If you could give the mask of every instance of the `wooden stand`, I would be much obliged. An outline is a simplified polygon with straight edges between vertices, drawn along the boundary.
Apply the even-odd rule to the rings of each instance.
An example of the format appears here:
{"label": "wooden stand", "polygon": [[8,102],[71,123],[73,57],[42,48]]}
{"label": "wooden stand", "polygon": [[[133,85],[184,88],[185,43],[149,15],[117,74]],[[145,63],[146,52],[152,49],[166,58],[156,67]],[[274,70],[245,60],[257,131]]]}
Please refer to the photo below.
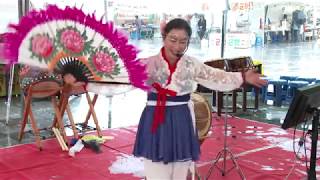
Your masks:
{"label": "wooden stand", "polygon": [[[74,134],[74,138],[78,138],[79,137],[78,132],[75,125],[73,116],[71,112],[68,100],[71,95],[79,94],[83,94],[83,92],[86,96],[87,102],[89,106],[89,108],[87,118],[84,123],[85,125],[86,126],[90,117],[91,113],[92,114],[94,122],[95,123],[98,136],[102,137],[102,134],[94,108],[94,105],[97,99],[97,95],[96,94],[92,102],[89,94],[85,89],[83,86],[77,86],[65,85],[63,88],[61,96],[60,104],[59,105],[61,114],[61,118],[66,110]],[[55,126],[57,122],[57,118],[55,118],[53,124],[53,126]]]}
{"label": "wooden stand", "polygon": [[[63,116],[65,111],[66,111],[74,134],[74,138],[78,139],[79,135],[75,125],[74,119],[71,112],[70,107],[68,100],[71,95],[85,93],[89,108],[88,114],[85,123],[87,125],[90,115],[92,114],[94,122],[95,123],[98,136],[102,137],[100,126],[99,126],[96,114],[94,110],[94,105],[97,99],[97,94],[92,101],[88,93],[83,86],[77,86],[65,85],[62,87],[58,82],[52,81],[36,83],[29,85],[24,97],[25,103],[22,121],[18,139],[21,141],[23,137],[25,127],[29,118],[31,123],[33,132],[35,136],[36,143],[39,149],[42,150],[42,146],[40,140],[40,132],[37,126],[37,123],[32,111],[32,98],[41,98],[50,97],[54,109],[55,115],[52,125],[52,129],[57,138],[62,149],[66,151],[67,137],[64,128]],[[57,100],[57,95],[60,94],[60,100],[58,104]]]}
{"label": "wooden stand", "polygon": [[[62,117],[58,115],[60,114],[60,112],[58,108],[57,108],[56,95],[58,95],[61,89],[61,87],[59,83],[54,81],[45,81],[43,82],[38,82],[30,84],[25,92],[24,97],[25,102],[22,121],[20,131],[18,136],[18,140],[21,141],[23,137],[25,127],[29,118],[31,123],[33,132],[35,136],[36,143],[39,149],[42,150],[42,147],[40,141],[40,132],[37,126],[37,123],[32,111],[32,99],[35,98],[40,98],[51,97],[51,101],[54,108],[55,114],[56,112],[57,117]],[[57,121],[58,123],[60,128],[63,128],[63,123],[61,119],[62,118],[58,118]],[[66,141],[66,136],[64,132],[63,137]]]}

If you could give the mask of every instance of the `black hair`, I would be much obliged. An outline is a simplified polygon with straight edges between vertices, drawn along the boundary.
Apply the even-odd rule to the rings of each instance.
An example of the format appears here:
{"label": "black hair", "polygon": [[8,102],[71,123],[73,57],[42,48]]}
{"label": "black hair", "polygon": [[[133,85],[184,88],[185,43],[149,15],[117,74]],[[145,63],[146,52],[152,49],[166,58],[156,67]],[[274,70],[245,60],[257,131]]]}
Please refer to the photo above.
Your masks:
{"label": "black hair", "polygon": [[177,18],[173,19],[167,23],[164,29],[164,36],[165,36],[173,29],[181,29],[186,31],[189,38],[191,37],[192,32],[191,28],[189,24],[186,20],[180,18]]}

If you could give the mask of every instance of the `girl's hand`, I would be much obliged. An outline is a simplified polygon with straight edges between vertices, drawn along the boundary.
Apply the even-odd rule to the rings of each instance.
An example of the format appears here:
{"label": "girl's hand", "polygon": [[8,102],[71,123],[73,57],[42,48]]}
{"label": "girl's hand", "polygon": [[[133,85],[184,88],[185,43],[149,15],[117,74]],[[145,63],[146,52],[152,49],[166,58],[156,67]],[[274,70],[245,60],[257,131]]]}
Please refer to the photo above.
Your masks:
{"label": "girl's hand", "polygon": [[267,84],[267,80],[261,79],[262,75],[258,73],[254,70],[251,69],[245,72],[244,73],[244,78],[245,82],[254,86],[261,88],[261,87],[266,85]]}

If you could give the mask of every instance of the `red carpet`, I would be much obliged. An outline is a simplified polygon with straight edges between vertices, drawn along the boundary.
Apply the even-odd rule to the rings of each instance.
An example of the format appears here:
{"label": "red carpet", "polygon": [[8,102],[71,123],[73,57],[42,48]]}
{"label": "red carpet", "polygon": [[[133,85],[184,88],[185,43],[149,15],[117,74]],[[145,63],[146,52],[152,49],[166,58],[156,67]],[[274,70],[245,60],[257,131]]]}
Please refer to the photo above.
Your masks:
{"label": "red carpet", "polygon": [[[122,153],[127,154],[131,154],[135,136],[136,127],[130,127],[126,128],[105,130],[103,135],[110,135],[115,137],[115,139],[107,142],[101,147],[103,153],[97,154],[89,149],[84,149],[73,158],[69,157],[66,152],[62,152],[55,138],[42,141],[44,147],[43,151],[39,151],[34,144],[21,145],[0,149],[0,180],[46,180],[50,179],[69,180],[75,179],[80,180],[85,180],[92,179],[96,180],[105,179],[143,179],[129,174],[112,174],[108,169]],[[288,131],[283,130],[277,126],[243,119],[233,118],[228,118],[228,132],[227,141],[228,147],[234,156],[237,157],[237,162],[247,180],[285,179],[294,164],[295,156],[292,149],[293,135],[292,130]],[[223,127],[224,119],[214,118],[212,126],[213,126],[211,136],[204,141],[201,147],[202,151],[201,158],[197,165],[201,176],[205,177],[217,154],[223,149],[224,141],[223,135],[224,131]],[[304,161],[297,161],[296,166],[288,179],[301,179],[307,177],[306,169]],[[223,177],[220,172],[215,166],[209,179],[240,179],[239,172],[235,169],[232,170]],[[227,160],[227,170],[231,167],[233,161]],[[300,138],[301,132],[297,132],[296,138]],[[310,144],[309,142],[307,154],[310,153]],[[222,161],[217,164],[222,168]],[[319,176],[320,172],[317,172]]]}
{"label": "red carpet", "polygon": [[[227,121],[230,126],[233,126],[228,129],[228,136],[227,141],[228,147],[236,158],[238,157],[236,161],[247,179],[273,179],[285,179],[294,164],[295,156],[292,149],[293,137],[292,131],[287,131],[283,130],[277,126],[243,119],[231,118]],[[206,140],[202,146],[202,158],[198,164],[200,173],[205,176],[212,165],[209,160],[215,160],[217,153],[223,150],[223,140],[222,135],[224,131],[222,127],[224,120],[220,119],[213,122],[213,132],[211,137]],[[292,174],[291,174],[288,179],[301,179],[306,177],[306,172],[305,163],[299,160]],[[214,167],[210,179],[235,179],[236,176],[239,180],[240,178],[238,171],[234,168],[230,173],[223,177],[218,169]],[[232,165],[231,160],[227,160],[227,171]],[[300,137],[301,132],[297,132],[296,138]],[[222,161],[217,164],[222,168]]]}

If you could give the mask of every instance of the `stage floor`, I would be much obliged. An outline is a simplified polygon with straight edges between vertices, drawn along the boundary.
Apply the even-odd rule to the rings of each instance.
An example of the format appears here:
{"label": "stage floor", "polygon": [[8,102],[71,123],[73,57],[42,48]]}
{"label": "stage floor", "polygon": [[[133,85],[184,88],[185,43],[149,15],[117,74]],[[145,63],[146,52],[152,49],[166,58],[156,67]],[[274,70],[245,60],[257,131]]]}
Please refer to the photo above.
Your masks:
{"label": "stage floor", "polygon": [[[50,179],[69,180],[73,179],[82,180],[92,179],[96,180],[105,179],[143,179],[143,164],[140,159],[132,157],[131,154],[135,138],[136,126],[104,130],[102,134],[115,137],[113,140],[106,141],[101,147],[102,153],[96,153],[91,150],[85,148],[74,157],[70,157],[67,152],[62,151],[56,139],[49,139],[42,141],[44,149],[40,152],[34,143],[13,146],[0,149],[0,179],[4,180],[8,179],[13,180],[46,180]],[[300,149],[297,142],[303,134],[301,131],[297,131],[294,136],[293,130],[285,131],[278,126],[234,117],[228,117],[227,138],[227,147],[235,158],[246,179],[250,180],[273,179],[304,179],[307,177],[306,164],[305,160],[297,160],[293,148],[293,142],[295,146],[295,151],[299,151],[299,157],[304,158],[305,150],[303,144]],[[222,151],[224,146],[224,119],[219,117],[214,114],[211,130],[208,137],[201,146],[201,159],[196,163],[197,169],[201,177],[205,178],[210,168],[218,153]],[[213,179],[217,180],[222,179],[241,179],[239,175],[239,170],[233,169],[223,176],[215,165],[213,171],[209,179]],[[306,136],[306,153],[309,157],[310,151],[310,135]],[[231,169],[233,161],[227,155],[226,164],[226,170]],[[223,169],[223,158],[216,164]],[[320,169],[316,168],[318,177],[320,177]]]}

